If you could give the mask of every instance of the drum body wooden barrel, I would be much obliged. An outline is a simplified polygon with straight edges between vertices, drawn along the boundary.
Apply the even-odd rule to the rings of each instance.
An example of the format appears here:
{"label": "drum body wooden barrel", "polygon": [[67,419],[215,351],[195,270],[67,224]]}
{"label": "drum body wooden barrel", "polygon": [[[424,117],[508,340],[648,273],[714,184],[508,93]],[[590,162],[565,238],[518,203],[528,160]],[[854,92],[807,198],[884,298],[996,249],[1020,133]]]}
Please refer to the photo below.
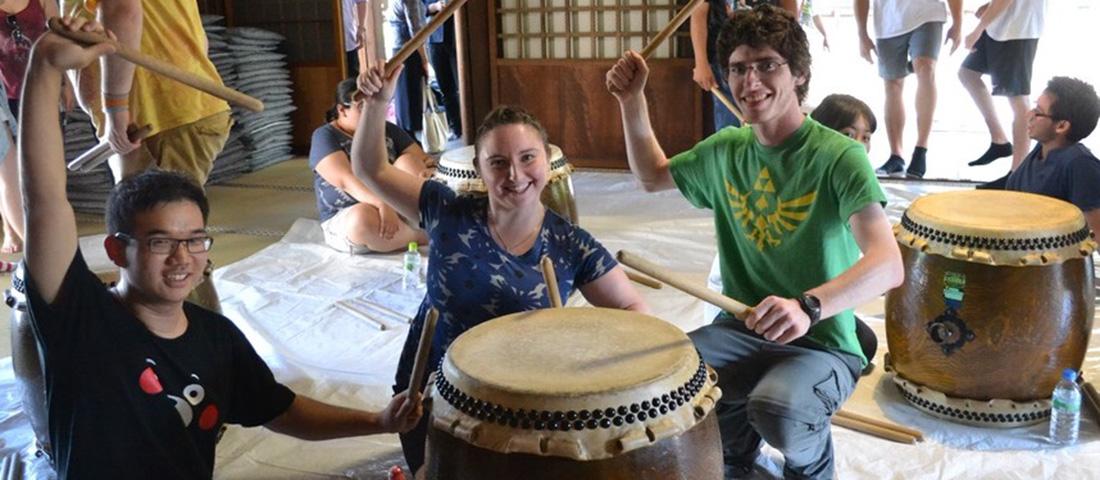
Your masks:
{"label": "drum body wooden barrel", "polygon": [[[575,193],[571,177],[572,167],[556,145],[550,145],[550,174],[548,183],[541,194],[540,200],[548,208],[574,224],[578,223],[579,216],[575,198]],[[475,148],[471,145],[446,152],[441,156],[437,169],[433,177],[443,181],[455,191],[464,194],[485,194],[486,187],[474,167]]]}
{"label": "drum body wooden barrel", "polygon": [[5,302],[11,309],[11,328],[12,364],[16,380],[20,390],[22,407],[27,416],[35,435],[36,445],[40,450],[48,455],[52,453],[49,440],[47,407],[45,385],[43,357],[34,333],[27,307],[24,267],[21,263],[12,275],[12,288],[6,291]]}
{"label": "drum body wooden barrel", "polygon": [[886,294],[886,324],[890,367],[895,371],[904,396],[922,410],[959,422],[987,426],[1015,426],[1043,421],[1049,414],[1049,398],[1063,368],[1081,368],[1094,317],[1092,243],[1083,215],[1075,206],[1052,198],[1016,192],[994,191],[963,191],[935,194],[916,199],[894,229],[901,248],[906,277],[902,286]]}
{"label": "drum body wooden barrel", "polygon": [[432,403],[427,458],[427,479],[521,478],[526,479],[677,479],[722,478],[722,451],[714,406],[721,394],[714,372],[704,364],[688,338],[677,327],[652,317],[616,310],[589,308],[567,308],[520,313],[498,318],[467,331],[451,345],[431,388]]}

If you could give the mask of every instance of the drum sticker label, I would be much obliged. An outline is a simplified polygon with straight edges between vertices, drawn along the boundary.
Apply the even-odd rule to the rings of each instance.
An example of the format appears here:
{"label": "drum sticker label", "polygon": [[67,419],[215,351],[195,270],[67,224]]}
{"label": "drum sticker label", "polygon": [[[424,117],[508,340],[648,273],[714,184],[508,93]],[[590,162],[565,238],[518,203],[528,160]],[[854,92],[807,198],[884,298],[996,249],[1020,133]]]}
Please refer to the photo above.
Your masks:
{"label": "drum sticker label", "polygon": [[939,345],[944,354],[949,356],[975,337],[974,332],[968,329],[965,322],[958,314],[962,307],[966,279],[964,274],[953,272],[945,272],[943,283],[943,291],[945,306],[944,312],[926,325],[926,330],[932,341]]}
{"label": "drum sticker label", "polygon": [[944,298],[946,306],[957,311],[961,310],[966,280],[964,275],[960,273],[950,272],[945,272],[944,281]]}
{"label": "drum sticker label", "polygon": [[753,183],[752,192],[741,194],[727,179],[725,184],[733,214],[733,218],[739,222],[744,234],[761,252],[767,247],[778,247],[787,233],[792,232],[808,217],[810,208],[816,199],[816,190],[796,198],[787,200],[779,199],[769,171],[765,166]]}

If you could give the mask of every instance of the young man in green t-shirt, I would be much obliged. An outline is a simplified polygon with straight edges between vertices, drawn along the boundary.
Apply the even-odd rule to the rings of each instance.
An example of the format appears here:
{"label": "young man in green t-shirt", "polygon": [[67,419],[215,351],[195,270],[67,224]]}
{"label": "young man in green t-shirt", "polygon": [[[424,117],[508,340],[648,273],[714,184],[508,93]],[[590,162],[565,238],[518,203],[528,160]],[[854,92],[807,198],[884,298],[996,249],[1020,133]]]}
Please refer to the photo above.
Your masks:
{"label": "young man in green t-shirt", "polygon": [[650,125],[644,87],[648,73],[644,59],[630,51],[607,73],[607,87],[620,103],[630,167],[648,192],[678,188],[693,205],[714,211],[725,294],[755,306],[743,320],[723,313],[710,325],[689,333],[707,363],[718,369],[724,394],[718,408],[728,478],[750,473],[762,439],[784,453],[788,478],[833,478],[834,470],[829,418],[852,392],[861,367],[866,361],[859,348],[851,309],[900,284],[903,276],[900,254],[883,208],[885,199],[861,145],[803,115],[799,109],[808,89],[810,58],[806,37],[795,18],[773,7],[735,12],[719,36],[719,53],[725,61],[732,93],[750,127],[723,130],[669,160],[663,152]]}

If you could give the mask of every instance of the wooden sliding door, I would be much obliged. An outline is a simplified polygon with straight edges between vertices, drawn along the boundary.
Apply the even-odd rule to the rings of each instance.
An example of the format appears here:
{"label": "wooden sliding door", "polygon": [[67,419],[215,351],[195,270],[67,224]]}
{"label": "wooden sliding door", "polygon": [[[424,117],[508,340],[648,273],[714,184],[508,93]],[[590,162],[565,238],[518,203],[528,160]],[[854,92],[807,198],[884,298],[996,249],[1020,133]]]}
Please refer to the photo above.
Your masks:
{"label": "wooden sliding door", "polygon": [[[641,50],[649,39],[665,26],[685,2],[677,0],[488,0],[488,76],[493,104],[520,104],[533,112],[545,125],[553,143],[558,144],[573,163],[580,166],[627,168],[618,103],[605,89],[604,74],[625,49]],[[686,25],[660,47],[649,61],[651,71],[647,91],[654,129],[667,152],[675,152],[688,148],[703,136],[702,92],[693,84],[690,39]]]}

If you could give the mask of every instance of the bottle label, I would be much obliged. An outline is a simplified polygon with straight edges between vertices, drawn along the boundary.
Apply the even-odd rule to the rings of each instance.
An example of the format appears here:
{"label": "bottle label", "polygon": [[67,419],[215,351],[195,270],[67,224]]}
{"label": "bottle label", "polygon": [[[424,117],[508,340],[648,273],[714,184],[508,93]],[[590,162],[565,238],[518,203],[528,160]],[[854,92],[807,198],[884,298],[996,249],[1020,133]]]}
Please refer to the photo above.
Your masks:
{"label": "bottle label", "polygon": [[1078,412],[1080,407],[1079,403],[1072,403],[1057,399],[1054,399],[1052,403],[1055,410],[1058,410],[1063,412],[1074,413]]}

